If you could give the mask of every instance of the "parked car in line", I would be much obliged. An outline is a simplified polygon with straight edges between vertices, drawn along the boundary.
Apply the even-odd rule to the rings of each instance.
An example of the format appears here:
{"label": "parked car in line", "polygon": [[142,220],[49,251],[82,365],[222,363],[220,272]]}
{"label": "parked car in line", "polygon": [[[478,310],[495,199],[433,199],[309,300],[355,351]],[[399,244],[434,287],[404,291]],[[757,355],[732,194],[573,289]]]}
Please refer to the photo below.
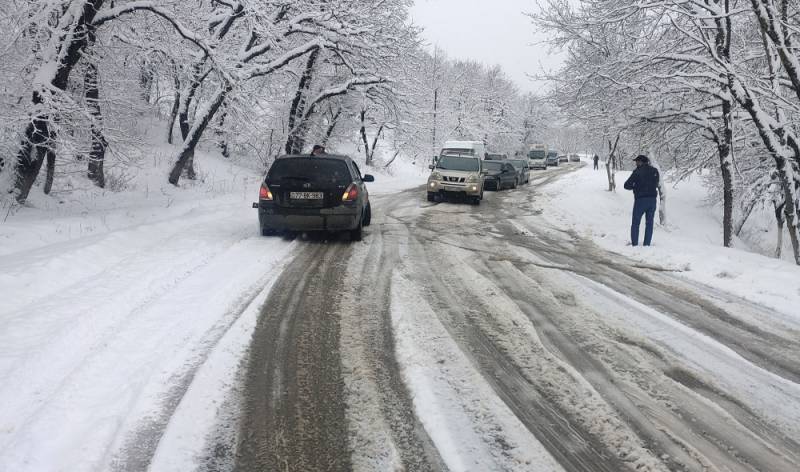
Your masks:
{"label": "parked car in line", "polygon": [[479,205],[483,197],[484,184],[483,179],[484,175],[482,163],[491,161],[484,161],[476,157],[464,157],[441,154],[434,165],[428,166],[432,171],[428,179],[427,190],[427,201],[435,201],[437,197],[457,196],[468,199],[474,205]]}
{"label": "parked car in line", "polygon": [[511,163],[500,161],[484,161],[483,164],[486,174],[484,180],[484,187],[488,190],[502,190],[508,188],[516,188],[518,184],[518,173],[515,167]]}
{"label": "parked car in line", "polygon": [[547,165],[546,159],[547,155],[547,146],[544,144],[532,144],[529,150],[527,155],[529,162],[530,168],[535,169],[546,169]]}
{"label": "parked car in line", "polygon": [[548,151],[546,159],[546,164],[548,167],[551,166],[558,166],[559,164],[559,158],[558,151]]}
{"label": "parked car in line", "polygon": [[513,165],[517,171],[518,175],[518,184],[525,184],[529,183],[530,179],[530,168],[527,159],[510,159],[506,161]]}
{"label": "parked car in line", "polygon": [[366,183],[374,181],[374,177],[368,174],[363,176],[356,163],[349,156],[338,155],[312,156],[308,155],[285,155],[277,158],[271,166],[260,188],[259,201],[252,206],[258,210],[260,228],[263,235],[272,235],[284,231],[305,231],[348,232],[352,241],[362,240],[362,228],[371,223],[371,208]]}
{"label": "parked car in line", "polygon": [[569,162],[580,162],[580,157],[578,154],[572,153],[573,154],[569,154]]}
{"label": "parked car in line", "polygon": [[558,156],[559,163],[565,163],[569,162],[569,158],[568,155],[564,154]]}
{"label": "parked car in line", "polygon": [[486,154],[485,149],[485,144],[481,141],[446,141],[441,150],[439,156],[471,157],[475,157],[481,159],[485,158]]}

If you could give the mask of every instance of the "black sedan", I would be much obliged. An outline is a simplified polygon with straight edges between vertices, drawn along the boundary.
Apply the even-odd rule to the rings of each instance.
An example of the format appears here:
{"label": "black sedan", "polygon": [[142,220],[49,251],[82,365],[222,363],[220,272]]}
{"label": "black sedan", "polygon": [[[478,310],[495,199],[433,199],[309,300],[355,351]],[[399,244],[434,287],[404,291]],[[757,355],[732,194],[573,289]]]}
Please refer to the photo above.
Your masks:
{"label": "black sedan", "polygon": [[365,183],[375,181],[372,175],[362,175],[356,163],[348,156],[328,155],[316,157],[308,155],[289,155],[278,157],[270,168],[260,189],[259,202],[252,205],[259,210],[259,221],[262,235],[270,235],[285,231],[348,231],[352,240],[362,240],[362,227],[370,224],[371,212],[369,197]]}
{"label": "black sedan", "polygon": [[484,188],[488,190],[502,190],[508,188],[516,188],[518,184],[518,173],[513,165],[505,161],[493,161],[483,161],[482,167],[486,174],[484,181]]}
{"label": "black sedan", "polygon": [[517,180],[519,184],[525,184],[529,183],[530,175],[530,169],[529,164],[527,159],[510,159],[506,161],[513,165],[517,171],[518,175],[518,180]]}

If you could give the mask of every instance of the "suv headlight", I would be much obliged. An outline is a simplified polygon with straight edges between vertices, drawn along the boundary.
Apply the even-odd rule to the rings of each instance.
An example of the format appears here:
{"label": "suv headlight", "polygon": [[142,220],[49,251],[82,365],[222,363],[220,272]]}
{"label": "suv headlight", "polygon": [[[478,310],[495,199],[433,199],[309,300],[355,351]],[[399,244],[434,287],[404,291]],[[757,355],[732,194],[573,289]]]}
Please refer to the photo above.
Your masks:
{"label": "suv headlight", "polygon": [[473,174],[474,175],[470,175],[466,180],[467,183],[476,183],[479,181],[478,176]]}
{"label": "suv headlight", "polygon": [[442,175],[438,172],[432,172],[430,175],[429,180],[440,180],[442,179]]}

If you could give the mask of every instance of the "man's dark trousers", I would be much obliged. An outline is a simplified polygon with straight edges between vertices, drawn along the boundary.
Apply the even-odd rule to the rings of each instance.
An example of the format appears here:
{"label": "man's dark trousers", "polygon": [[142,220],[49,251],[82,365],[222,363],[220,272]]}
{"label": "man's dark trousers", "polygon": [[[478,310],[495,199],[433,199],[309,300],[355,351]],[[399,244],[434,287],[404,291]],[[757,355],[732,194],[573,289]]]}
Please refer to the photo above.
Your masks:
{"label": "man's dark trousers", "polygon": [[633,246],[637,246],[639,239],[639,230],[642,216],[645,215],[645,231],[643,244],[648,247],[651,243],[654,223],[654,218],[657,207],[657,197],[642,197],[635,199],[633,211],[631,231],[631,242]]}

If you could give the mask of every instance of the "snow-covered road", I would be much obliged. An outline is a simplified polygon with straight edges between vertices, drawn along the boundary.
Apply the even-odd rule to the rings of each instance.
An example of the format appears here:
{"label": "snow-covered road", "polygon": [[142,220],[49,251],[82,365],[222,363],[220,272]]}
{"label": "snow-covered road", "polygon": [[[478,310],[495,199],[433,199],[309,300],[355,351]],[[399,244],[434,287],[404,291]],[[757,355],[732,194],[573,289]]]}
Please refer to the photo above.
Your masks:
{"label": "snow-covered road", "polygon": [[362,242],[352,244],[342,238],[257,236],[254,214],[240,195],[169,205],[168,215],[77,237],[21,242],[19,251],[0,251],[0,320],[0,471],[216,471],[220,470],[493,471],[800,471],[800,320],[689,279],[669,268],[614,254],[545,217],[542,210],[559,204],[545,188],[576,168],[572,165],[533,174],[533,183],[513,191],[487,193],[482,206],[427,202],[422,188],[372,195],[373,221]]}
{"label": "snow-covered road", "polygon": [[[279,279],[262,312],[249,357],[236,469],[337,470],[565,470],[574,471],[669,470],[794,471],[800,467],[800,323],[728,294],[687,281],[665,269],[623,258],[550,224],[540,216],[542,205],[551,204],[536,189],[569,169],[538,173],[533,184],[515,191],[488,194],[481,207],[424,201],[424,190],[416,189],[374,199],[374,220],[361,244],[299,240],[299,255]],[[772,317],[780,321],[780,328],[764,327]]]}

